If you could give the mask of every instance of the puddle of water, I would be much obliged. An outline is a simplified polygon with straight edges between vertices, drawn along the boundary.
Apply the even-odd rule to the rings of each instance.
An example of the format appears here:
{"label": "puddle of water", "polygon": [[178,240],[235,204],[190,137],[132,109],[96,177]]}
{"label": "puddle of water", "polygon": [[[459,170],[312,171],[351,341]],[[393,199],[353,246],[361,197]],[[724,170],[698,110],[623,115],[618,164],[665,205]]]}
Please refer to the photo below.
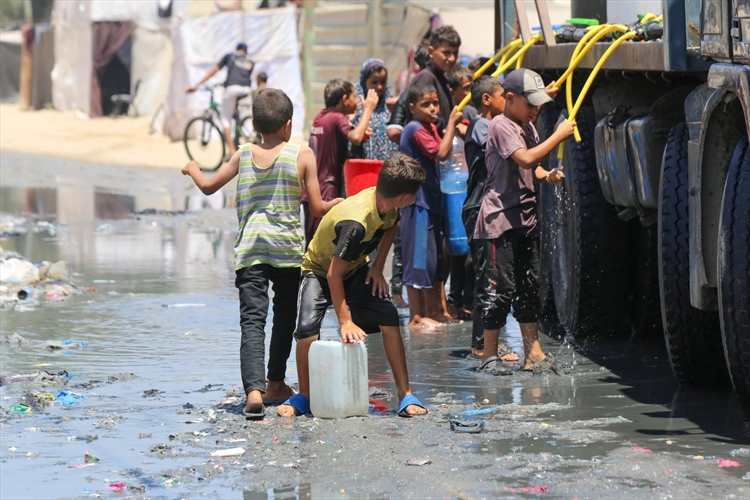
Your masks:
{"label": "puddle of water", "polygon": [[[564,457],[555,470],[574,475],[594,462],[640,445],[658,454],[680,455],[728,458],[730,450],[749,445],[749,427],[731,391],[679,388],[673,379],[661,339],[591,343],[563,355],[577,365],[570,376],[518,374],[501,378],[470,371],[475,364],[455,353],[469,348],[470,323],[449,326],[437,333],[403,330],[413,391],[430,406],[432,420],[381,418],[343,421],[341,434],[333,424],[304,418],[288,423],[269,418],[267,424],[246,424],[227,412],[211,423],[205,412],[177,413],[187,402],[198,408],[214,408],[240,380],[238,363],[239,329],[233,262],[236,221],[233,209],[207,210],[182,216],[128,215],[138,209],[181,210],[186,202],[179,174],[106,169],[93,186],[65,187],[75,176],[42,186],[1,187],[2,210],[26,211],[60,222],[54,234],[44,231],[0,239],[3,249],[17,251],[34,261],[65,259],[74,266],[76,286],[99,288],[61,302],[38,304],[33,311],[2,311],[1,334],[17,333],[30,340],[84,341],[86,347],[62,353],[3,345],[0,354],[2,375],[65,370],[75,375],[66,388],[87,397],[67,410],[56,406],[45,412],[4,417],[0,454],[3,476],[0,497],[70,497],[111,492],[105,480],[146,485],[149,496],[211,496],[254,498],[375,498],[413,495],[407,485],[430,489],[440,477],[438,489],[429,495],[509,496],[526,494],[505,489],[537,484],[525,477],[501,478],[507,462],[495,458],[522,456],[530,464],[547,455]],[[379,334],[368,337],[370,385],[388,389],[395,396],[382,403],[396,407],[396,393]],[[492,430],[476,435],[455,435],[447,431],[446,418],[473,407],[497,407],[501,410],[477,416]],[[691,473],[689,477],[721,485],[750,471],[750,459],[735,457],[742,467]],[[286,457],[271,467],[266,453],[275,436],[304,466],[285,470]],[[19,383],[0,387],[0,404],[5,411],[32,386]],[[241,445],[251,450],[238,460],[209,461],[210,450]],[[378,446],[373,454],[397,457],[383,463],[367,454],[373,445],[357,448],[353,438],[359,426]],[[374,477],[368,480],[329,472],[334,465],[352,463]],[[511,317],[503,337],[518,353],[523,352],[517,323]],[[429,453],[434,465],[390,470],[410,457]],[[648,481],[619,472],[616,484],[648,489]],[[71,469],[87,451],[103,460],[94,467]],[[154,456],[148,450],[159,443],[171,446],[176,455]],[[337,336],[335,316],[326,315],[323,336]],[[134,373],[134,379],[107,384],[108,375]],[[294,350],[288,364],[288,382],[296,382]],[[541,336],[548,353],[560,349],[559,343]],[[148,183],[146,202],[131,191]],[[62,173],[76,171],[75,164],[57,165]],[[638,464],[638,457],[616,457],[625,464]],[[248,443],[228,444],[226,438],[246,438]],[[75,389],[76,384],[100,380],[89,388]],[[513,470],[526,465],[509,460],[508,470]],[[0,175],[8,171],[4,152]],[[160,208],[150,201],[171,199]],[[68,437],[97,436],[89,442]],[[186,307],[163,307],[181,304],[205,304]],[[591,425],[591,419],[603,419],[601,425]]]}

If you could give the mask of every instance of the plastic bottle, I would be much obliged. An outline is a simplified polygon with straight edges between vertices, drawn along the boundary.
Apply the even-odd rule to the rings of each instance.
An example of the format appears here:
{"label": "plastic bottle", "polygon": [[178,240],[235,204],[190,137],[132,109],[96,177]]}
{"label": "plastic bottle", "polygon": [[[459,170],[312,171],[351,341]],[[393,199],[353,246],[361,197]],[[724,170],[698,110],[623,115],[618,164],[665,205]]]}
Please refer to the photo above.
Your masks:
{"label": "plastic bottle", "polygon": [[465,192],[467,191],[468,169],[464,149],[464,142],[458,137],[454,137],[451,154],[446,160],[440,163],[441,171],[441,181],[440,186],[442,192],[447,194]]}
{"label": "plastic bottle", "polygon": [[467,195],[468,170],[464,150],[464,142],[458,137],[454,137],[452,151],[448,159],[441,163],[441,190],[443,194],[443,210],[445,238],[449,253],[453,255],[464,255],[469,253],[468,240],[462,218],[463,204]]}
{"label": "plastic bottle", "polygon": [[336,341],[317,341],[312,343],[308,356],[309,368],[311,413],[318,418],[341,418],[366,415],[369,409],[368,370],[367,351],[364,343],[346,344]]}

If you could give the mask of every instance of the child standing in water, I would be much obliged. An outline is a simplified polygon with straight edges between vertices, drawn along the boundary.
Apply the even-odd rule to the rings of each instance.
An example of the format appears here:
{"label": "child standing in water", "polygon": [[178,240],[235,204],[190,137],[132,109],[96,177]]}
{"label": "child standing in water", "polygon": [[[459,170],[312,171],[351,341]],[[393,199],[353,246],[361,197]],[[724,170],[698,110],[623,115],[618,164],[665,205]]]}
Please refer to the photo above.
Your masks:
{"label": "child standing in water", "polygon": [[[539,241],[536,215],[538,182],[555,184],[563,180],[563,173],[554,169],[548,172],[539,163],[572,133],[576,123],[563,121],[547,140],[540,144],[538,135],[532,121],[537,115],[541,106],[552,100],[541,77],[531,70],[517,69],[509,74],[503,84],[505,91],[505,105],[503,113],[493,118],[488,129],[486,149],[487,180],[474,234],[475,239],[484,241],[487,275],[484,281],[488,292],[483,304],[484,337],[485,347],[478,370],[493,373],[506,371],[498,354],[498,336],[512,305],[514,317],[519,321],[523,342],[525,371],[546,357],[538,340],[537,319],[541,304],[538,293]],[[549,85],[550,94],[557,94]]]}
{"label": "child standing in water", "polygon": [[[240,360],[243,385],[247,398],[245,413],[246,419],[261,419],[265,416],[264,403],[286,400],[293,392],[285,383],[286,363],[290,353],[295,324],[297,297],[303,253],[304,237],[300,217],[300,208],[303,182],[308,196],[310,211],[320,217],[342,200],[321,201],[314,154],[309,147],[289,144],[293,106],[288,96],[279,89],[263,89],[253,103],[253,127],[264,137],[261,145],[244,144],[212,178],[205,178],[198,163],[191,161],[182,169],[182,173],[191,177],[205,195],[213,194],[239,174],[236,197],[239,231],[235,246],[236,286],[239,290],[241,338]],[[268,291],[269,281],[273,284],[274,297],[273,301],[274,315],[268,365],[267,383],[264,371],[265,343],[265,325],[269,302]]]}

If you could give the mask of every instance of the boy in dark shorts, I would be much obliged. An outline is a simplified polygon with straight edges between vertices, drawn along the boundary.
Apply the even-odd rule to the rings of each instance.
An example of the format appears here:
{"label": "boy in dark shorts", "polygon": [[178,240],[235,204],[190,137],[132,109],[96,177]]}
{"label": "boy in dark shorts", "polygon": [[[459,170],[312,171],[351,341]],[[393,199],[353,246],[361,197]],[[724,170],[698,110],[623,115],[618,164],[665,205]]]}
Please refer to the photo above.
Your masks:
{"label": "boy in dark shorts", "polygon": [[405,127],[401,137],[401,149],[403,153],[417,160],[425,172],[425,181],[418,191],[415,202],[403,209],[400,235],[402,243],[403,285],[407,287],[410,313],[409,326],[433,326],[452,319],[444,312],[441,299],[443,272],[442,206],[439,173],[437,163],[450,155],[456,125],[463,117],[453,106],[442,140],[435,125],[441,108],[437,90],[431,85],[413,83],[409,90],[409,106],[414,119]]}
{"label": "boy in dark shorts", "polygon": [[[483,280],[486,266],[483,241],[473,239],[478,214],[482,201],[487,174],[487,168],[485,162],[485,154],[488,128],[492,119],[503,113],[505,104],[504,93],[501,79],[483,75],[473,82],[471,89],[472,101],[478,113],[468,125],[465,142],[465,153],[469,174],[467,185],[467,197],[463,206],[462,217],[468,238],[474,272],[474,276],[466,276],[474,290],[474,301],[476,305],[472,312],[472,324],[471,354],[476,359],[480,359],[484,349],[484,329],[482,319],[482,304],[486,297]],[[509,355],[502,359],[508,361],[513,360]]]}
{"label": "boy in dark shorts", "polygon": [[[280,416],[289,416],[309,413],[309,388],[308,355],[312,343],[318,339],[326,308],[332,303],[340,324],[342,340],[346,343],[357,343],[366,338],[368,333],[382,332],[384,348],[394,377],[399,399],[398,415],[406,417],[427,413],[423,404],[411,394],[398,313],[388,294],[388,285],[382,273],[388,252],[398,229],[399,209],[411,205],[425,177],[424,170],[416,161],[402,154],[396,154],[386,159],[379,174],[376,187],[367,189],[345,200],[324,217],[305,255],[300,286],[298,323],[294,334],[297,340],[296,354],[300,391],[277,409]],[[369,255],[377,249],[375,260],[368,267]]]}
{"label": "boy in dark shorts", "polygon": [[512,305],[514,316],[520,324],[524,350],[524,371],[543,360],[545,355],[538,340],[537,319],[541,304],[538,293],[539,241],[536,214],[537,182],[555,184],[563,180],[563,173],[555,169],[547,171],[539,163],[572,133],[575,123],[564,121],[545,142],[539,144],[539,137],[531,121],[538,115],[539,107],[552,100],[540,76],[531,70],[517,69],[510,73],[503,83],[506,103],[502,114],[493,118],[489,126],[486,148],[487,179],[474,233],[474,239],[484,240],[486,260],[486,277],[487,295],[483,306],[484,336],[485,346],[479,370],[491,373],[502,373],[506,371],[498,354],[498,336]]}
{"label": "boy in dark shorts", "polygon": [[[356,127],[352,126],[347,115],[353,114],[357,108],[357,98],[354,86],[349,82],[339,79],[328,81],[324,91],[324,96],[326,108],[316,115],[312,123],[309,141],[309,145],[315,154],[321,195],[324,201],[329,201],[343,195],[343,166],[348,154],[349,143],[359,147],[364,139],[371,115],[378,103],[378,96],[375,90],[370,90],[366,97],[361,95],[363,110],[362,118]],[[307,198],[303,195],[303,201],[306,244],[309,245],[320,222],[320,218],[314,216],[310,211]]]}

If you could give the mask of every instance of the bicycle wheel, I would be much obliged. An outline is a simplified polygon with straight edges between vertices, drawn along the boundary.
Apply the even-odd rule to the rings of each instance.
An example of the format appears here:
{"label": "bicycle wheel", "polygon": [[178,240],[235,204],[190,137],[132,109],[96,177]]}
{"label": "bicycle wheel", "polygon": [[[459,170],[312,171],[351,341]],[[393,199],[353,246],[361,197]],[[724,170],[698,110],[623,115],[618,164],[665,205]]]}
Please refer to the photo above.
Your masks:
{"label": "bicycle wheel", "polygon": [[191,119],[185,128],[184,139],[185,148],[189,158],[197,163],[206,170],[213,171],[219,168],[222,164],[225,153],[225,146],[222,133],[218,126],[211,120],[202,116]]}
{"label": "bicycle wheel", "polygon": [[263,141],[260,135],[254,128],[252,122],[252,116],[248,115],[241,120],[240,124],[235,133],[237,134],[235,140],[237,147],[248,143],[255,144],[259,144]]}

